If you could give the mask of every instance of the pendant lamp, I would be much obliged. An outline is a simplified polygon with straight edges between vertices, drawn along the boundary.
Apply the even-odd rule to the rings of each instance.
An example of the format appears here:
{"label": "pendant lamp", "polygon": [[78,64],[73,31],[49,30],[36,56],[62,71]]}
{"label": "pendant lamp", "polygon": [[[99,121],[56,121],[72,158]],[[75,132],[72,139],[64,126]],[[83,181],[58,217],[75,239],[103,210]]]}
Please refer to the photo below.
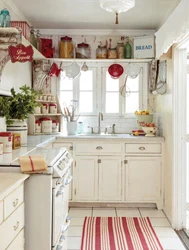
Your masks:
{"label": "pendant lamp", "polygon": [[120,23],[118,21],[118,14],[124,12],[125,12],[134,7],[135,5],[135,0],[99,0],[100,4],[100,7],[104,9],[109,12],[112,12],[116,14],[116,20],[115,24],[116,24]]}

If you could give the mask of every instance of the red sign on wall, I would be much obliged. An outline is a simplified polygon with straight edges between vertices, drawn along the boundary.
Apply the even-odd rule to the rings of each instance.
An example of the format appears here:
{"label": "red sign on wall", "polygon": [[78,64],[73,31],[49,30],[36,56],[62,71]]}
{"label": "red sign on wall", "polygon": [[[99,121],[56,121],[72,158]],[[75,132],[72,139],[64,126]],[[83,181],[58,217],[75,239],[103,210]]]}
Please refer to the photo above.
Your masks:
{"label": "red sign on wall", "polygon": [[31,45],[26,47],[22,44],[18,44],[17,46],[9,46],[9,54],[11,58],[12,63],[17,62],[28,62],[26,61],[32,62],[33,60],[33,53],[34,53],[33,49]]}

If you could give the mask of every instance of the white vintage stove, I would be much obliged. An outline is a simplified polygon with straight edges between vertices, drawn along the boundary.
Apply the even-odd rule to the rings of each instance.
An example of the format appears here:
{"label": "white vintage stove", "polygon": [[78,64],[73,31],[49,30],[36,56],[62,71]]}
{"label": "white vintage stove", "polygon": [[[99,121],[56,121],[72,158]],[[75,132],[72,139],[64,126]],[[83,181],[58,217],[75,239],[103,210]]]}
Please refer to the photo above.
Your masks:
{"label": "white vintage stove", "polygon": [[[41,155],[45,157],[48,165],[48,172],[44,174],[32,174],[26,183],[25,188],[25,250],[61,250],[66,249],[66,242],[65,233],[70,223],[70,218],[68,214],[69,184],[73,178],[70,174],[70,170],[73,160],[70,154],[65,148],[55,149],[38,148],[26,154],[27,155]],[[0,172],[20,172],[19,162],[18,160],[12,162],[11,166],[0,166]]]}

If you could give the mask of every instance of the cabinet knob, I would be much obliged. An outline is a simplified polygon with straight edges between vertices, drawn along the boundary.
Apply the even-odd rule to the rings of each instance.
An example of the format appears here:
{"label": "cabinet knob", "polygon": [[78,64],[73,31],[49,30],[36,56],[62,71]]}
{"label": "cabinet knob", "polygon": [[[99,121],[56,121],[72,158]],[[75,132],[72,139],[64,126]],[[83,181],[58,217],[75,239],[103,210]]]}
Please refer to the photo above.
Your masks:
{"label": "cabinet knob", "polygon": [[18,223],[14,226],[13,227],[14,231],[16,231],[17,230],[19,226],[19,222],[16,222]]}
{"label": "cabinet knob", "polygon": [[100,146],[97,146],[96,148],[97,150],[101,150],[104,149]]}
{"label": "cabinet knob", "polygon": [[139,150],[145,150],[145,147],[139,147]]}
{"label": "cabinet knob", "polygon": [[13,206],[16,207],[18,204],[19,199],[17,199],[13,202]]}

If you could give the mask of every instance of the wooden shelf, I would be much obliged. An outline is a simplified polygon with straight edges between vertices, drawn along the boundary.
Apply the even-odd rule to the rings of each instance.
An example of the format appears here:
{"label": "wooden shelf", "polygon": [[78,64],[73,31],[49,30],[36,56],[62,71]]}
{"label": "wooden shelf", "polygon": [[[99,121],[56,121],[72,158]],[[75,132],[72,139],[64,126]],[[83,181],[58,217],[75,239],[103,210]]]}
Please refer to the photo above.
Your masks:
{"label": "wooden shelf", "polygon": [[40,100],[36,100],[37,102],[46,103],[58,103],[55,101],[50,101]]}
{"label": "wooden shelf", "polygon": [[60,113],[53,114],[55,113],[52,114],[48,113],[49,114],[44,114],[40,113],[42,114],[32,114],[35,116],[62,116],[62,114]]}
{"label": "wooden shelf", "polygon": [[74,58],[70,59],[62,58],[45,58],[48,60],[56,62],[90,62],[107,63],[136,63],[136,62],[145,63],[151,62],[151,61],[155,59],[82,59]]}

